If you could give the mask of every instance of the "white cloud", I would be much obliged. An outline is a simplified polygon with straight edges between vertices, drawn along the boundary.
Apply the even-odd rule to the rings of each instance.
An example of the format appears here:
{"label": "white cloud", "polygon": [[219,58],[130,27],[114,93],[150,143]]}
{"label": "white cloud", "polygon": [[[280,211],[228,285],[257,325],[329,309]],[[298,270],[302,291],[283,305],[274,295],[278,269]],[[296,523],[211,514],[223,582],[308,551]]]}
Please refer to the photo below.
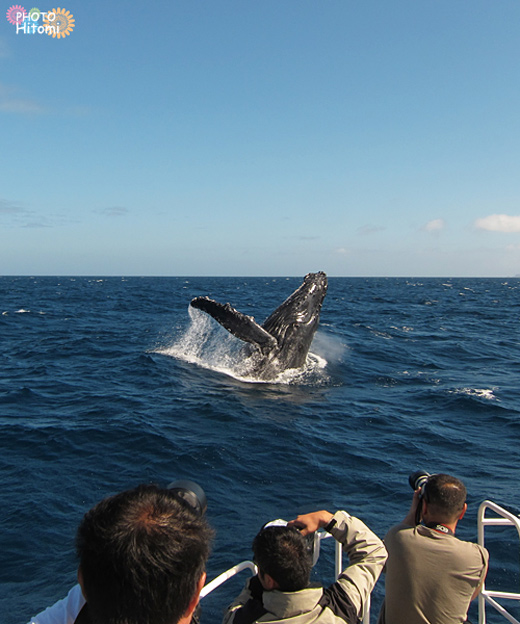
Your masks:
{"label": "white cloud", "polygon": [[0,37],[0,58],[8,58],[10,55],[10,50],[7,41],[4,37]]}
{"label": "white cloud", "polygon": [[474,224],[476,228],[489,231],[506,232],[504,233],[520,232],[520,216],[511,216],[503,214],[494,214],[481,219],[477,219]]}
{"label": "white cloud", "polygon": [[16,88],[0,83],[0,111],[19,114],[32,114],[45,112],[42,106],[33,100],[22,97],[19,96]]}
{"label": "white cloud", "polygon": [[386,227],[371,225],[366,225],[358,228],[358,232],[362,235],[368,235],[387,230],[386,229]]}
{"label": "white cloud", "polygon": [[20,205],[15,202],[9,201],[8,200],[0,199],[0,214],[14,215],[18,215],[26,212]]}
{"label": "white cloud", "polygon": [[49,224],[45,218],[41,219],[42,220],[28,222],[21,226],[21,227],[29,229],[47,228],[52,227],[53,227],[50,223]]}
{"label": "white cloud", "polygon": [[0,197],[0,222],[3,226],[11,228],[43,228],[52,227],[65,224],[70,221],[62,218],[56,215],[49,215],[39,214],[35,211],[27,208],[14,201],[2,199]]}
{"label": "white cloud", "polygon": [[107,207],[102,209],[95,210],[96,213],[101,214],[105,216],[112,217],[120,217],[125,215],[129,213],[129,211],[126,207],[118,206],[111,207]]}
{"label": "white cloud", "polygon": [[335,254],[336,253],[340,255],[346,255],[350,253],[350,252],[348,249],[344,248],[339,248],[335,250]]}
{"label": "white cloud", "polygon": [[45,227],[45,224],[35,216],[34,212],[27,209],[15,202],[7,200],[0,199],[0,219],[3,226],[12,228]]}
{"label": "white cloud", "polygon": [[446,227],[445,221],[442,219],[436,219],[428,222],[423,228],[425,231],[430,232],[438,232],[442,230]]}
{"label": "white cloud", "polygon": [[[33,114],[49,114],[52,110],[33,99],[25,96],[17,86],[13,86],[0,82],[0,112],[28,115]],[[60,111],[63,115],[77,117],[84,117],[92,113],[91,107],[82,105],[68,107]],[[0,59],[5,56],[2,43],[2,39],[0,37]]]}

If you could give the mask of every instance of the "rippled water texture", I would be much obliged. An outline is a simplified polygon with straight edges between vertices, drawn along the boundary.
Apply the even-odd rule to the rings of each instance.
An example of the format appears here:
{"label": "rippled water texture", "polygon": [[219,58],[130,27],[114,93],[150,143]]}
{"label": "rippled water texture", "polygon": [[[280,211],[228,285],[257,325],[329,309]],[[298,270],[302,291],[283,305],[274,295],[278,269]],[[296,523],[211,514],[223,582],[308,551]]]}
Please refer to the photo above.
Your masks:
{"label": "rippled water texture", "polygon": [[[486,498],[514,507],[518,504],[520,412],[519,315],[519,280],[465,279],[331,279],[307,369],[267,384],[239,378],[240,342],[201,313],[190,316],[188,305],[193,296],[208,295],[262,321],[301,283],[301,278],[25,278],[0,277],[0,460],[3,498],[0,538],[0,621],[5,624],[23,624],[35,613],[64,595],[75,581],[74,534],[83,513],[106,494],[149,481],[165,484],[176,478],[190,478],[202,484],[209,499],[208,516],[218,532],[207,574],[210,578],[250,555],[250,541],[263,522],[321,508],[344,508],[361,517],[380,535],[406,514],[412,494],[407,483],[408,474],[417,468],[459,475],[468,485],[470,510],[458,528],[463,539],[476,539],[476,513],[479,502]],[[488,586],[518,592],[518,537],[502,528],[489,542],[493,560]],[[242,576],[204,599],[202,623],[218,622],[222,609],[242,585]],[[323,553],[319,575],[330,582],[331,553]],[[374,616],[385,588],[381,581],[374,592]]]}

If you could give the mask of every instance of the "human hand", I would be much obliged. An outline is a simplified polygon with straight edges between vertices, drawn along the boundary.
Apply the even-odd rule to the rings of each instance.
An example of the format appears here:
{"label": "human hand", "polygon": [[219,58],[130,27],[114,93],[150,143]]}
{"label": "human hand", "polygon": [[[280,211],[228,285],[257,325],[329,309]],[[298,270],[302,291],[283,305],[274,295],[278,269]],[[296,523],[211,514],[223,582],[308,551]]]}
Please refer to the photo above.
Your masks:
{"label": "human hand", "polygon": [[313,512],[306,514],[300,515],[295,519],[288,522],[288,526],[292,526],[300,530],[301,534],[304,536],[313,533],[319,529],[325,527],[331,520],[334,515],[324,509],[320,511]]}
{"label": "human hand", "polygon": [[410,508],[407,515],[404,520],[404,523],[410,526],[416,526],[417,522],[416,517],[417,519],[417,510],[421,500],[420,496],[422,491],[420,487],[419,489],[415,490]]}

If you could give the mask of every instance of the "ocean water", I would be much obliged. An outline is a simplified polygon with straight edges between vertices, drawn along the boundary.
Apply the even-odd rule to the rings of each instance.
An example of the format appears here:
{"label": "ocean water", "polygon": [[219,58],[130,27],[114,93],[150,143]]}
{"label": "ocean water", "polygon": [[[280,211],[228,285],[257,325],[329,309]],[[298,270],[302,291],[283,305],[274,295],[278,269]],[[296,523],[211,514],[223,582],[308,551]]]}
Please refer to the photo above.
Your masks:
{"label": "ocean water", "polygon": [[[252,538],[264,522],[318,509],[345,509],[361,518],[381,536],[406,514],[413,493],[406,482],[411,471],[448,472],[463,478],[469,490],[469,511],[457,530],[462,538],[475,540],[478,503],[487,498],[514,510],[518,506],[520,415],[520,279],[367,279],[331,278],[307,370],[282,377],[275,383],[260,383],[237,376],[238,341],[202,313],[187,309],[191,298],[203,294],[232,305],[262,322],[301,282],[301,278],[186,278],[0,277],[0,461],[2,502],[0,540],[0,623],[23,624],[33,615],[64,595],[75,581],[74,533],[84,512],[105,495],[145,482],[166,484],[177,478],[191,478],[205,489],[209,502],[207,514],[217,534],[208,568],[209,579],[249,556]],[[488,530],[492,560],[488,588],[520,592],[518,534],[506,528]],[[246,577],[244,573],[203,599],[202,623],[219,622],[223,608],[240,589]],[[314,576],[332,582],[332,547],[321,558]],[[385,588],[381,579],[373,593],[373,622]],[[489,622],[502,621],[489,614]]]}

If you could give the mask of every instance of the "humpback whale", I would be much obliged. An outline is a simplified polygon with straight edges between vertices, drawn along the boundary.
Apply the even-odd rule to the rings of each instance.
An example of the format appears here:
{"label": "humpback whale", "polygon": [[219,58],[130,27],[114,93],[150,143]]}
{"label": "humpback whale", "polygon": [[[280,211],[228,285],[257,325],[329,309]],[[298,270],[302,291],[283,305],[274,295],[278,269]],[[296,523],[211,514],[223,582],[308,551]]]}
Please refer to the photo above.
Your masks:
{"label": "humpback whale", "polygon": [[307,273],[301,286],[290,295],[279,307],[275,309],[262,325],[258,324],[252,316],[248,316],[234,309],[229,303],[221,304],[207,297],[196,297],[189,303],[192,307],[203,311],[211,316],[227,330],[239,339],[248,343],[244,354],[247,360],[246,365],[249,374],[263,380],[273,379],[286,369],[297,369],[304,366],[311,343],[318,327],[320,311],[327,289],[327,278],[325,272]]}

